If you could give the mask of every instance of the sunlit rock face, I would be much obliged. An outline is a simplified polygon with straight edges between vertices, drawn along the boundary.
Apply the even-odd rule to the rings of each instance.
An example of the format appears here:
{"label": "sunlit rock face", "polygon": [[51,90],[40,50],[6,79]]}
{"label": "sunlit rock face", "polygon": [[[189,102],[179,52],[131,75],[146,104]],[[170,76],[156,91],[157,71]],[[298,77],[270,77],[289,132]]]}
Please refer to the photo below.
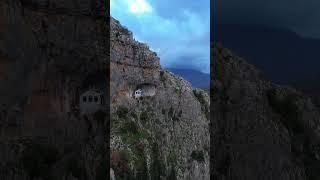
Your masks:
{"label": "sunlit rock face", "polygon": [[131,32],[123,27],[117,20],[111,18],[110,26],[111,26],[110,38],[111,42],[110,60],[111,80],[111,92],[110,90],[111,102],[114,104],[121,103],[127,101],[131,101],[132,94],[136,89],[138,85],[143,84],[152,84],[156,85],[159,84],[159,79],[160,61],[155,52],[150,51],[147,45],[135,41]]}
{"label": "sunlit rock face", "polygon": [[307,96],[289,87],[280,86],[264,80],[260,77],[259,72],[254,66],[249,64],[243,59],[237,56],[227,49],[218,44],[213,44],[211,50],[214,61],[212,69],[214,69],[211,81],[211,111],[211,129],[212,134],[211,145],[211,176],[215,179],[233,179],[240,180],[273,179],[282,180],[299,179],[303,180],[319,178],[319,168],[317,164],[319,163],[319,134],[320,116],[319,111]]}
{"label": "sunlit rock face", "polygon": [[[135,41],[130,31],[126,29],[116,19],[111,19],[111,48],[110,52],[111,72],[110,92],[111,100],[111,166],[114,171],[115,179],[121,179],[127,177],[134,177],[138,179],[203,179],[209,179],[209,97],[203,90],[194,90],[189,82],[161,68],[157,54],[149,50],[148,46]],[[135,98],[133,94],[140,89],[141,91],[141,98]]]}

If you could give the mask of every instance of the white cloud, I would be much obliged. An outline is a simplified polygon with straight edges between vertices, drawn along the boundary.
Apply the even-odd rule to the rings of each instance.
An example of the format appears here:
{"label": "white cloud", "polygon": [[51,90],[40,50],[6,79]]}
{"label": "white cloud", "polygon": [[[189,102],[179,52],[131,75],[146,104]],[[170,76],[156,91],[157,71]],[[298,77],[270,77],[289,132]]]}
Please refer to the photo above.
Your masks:
{"label": "white cloud", "polygon": [[128,4],[130,12],[135,14],[144,13],[148,13],[152,12],[153,8],[152,7],[148,2],[147,0],[128,0]]}
{"label": "white cloud", "polygon": [[[120,21],[124,25],[133,32],[135,39],[141,42],[148,44],[152,51],[156,52],[161,59],[160,64],[166,66],[179,61],[179,63],[191,66],[200,70],[209,69],[210,57],[210,14],[204,13],[199,9],[185,8],[180,8],[181,4],[177,3],[168,4],[166,6],[172,6],[176,9],[175,16],[161,16],[164,14],[159,14],[159,3],[163,0],[111,0],[111,15]],[[203,11],[209,12],[209,0],[204,0],[208,3],[202,3]],[[185,61],[180,60],[182,56]],[[181,0],[180,2],[186,3]]]}

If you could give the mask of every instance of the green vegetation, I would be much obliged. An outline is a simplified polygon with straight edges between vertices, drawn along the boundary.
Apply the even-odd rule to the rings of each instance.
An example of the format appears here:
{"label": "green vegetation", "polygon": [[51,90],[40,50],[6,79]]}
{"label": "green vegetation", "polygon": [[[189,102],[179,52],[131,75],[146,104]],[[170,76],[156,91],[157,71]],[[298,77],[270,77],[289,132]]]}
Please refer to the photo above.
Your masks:
{"label": "green vegetation", "polygon": [[171,117],[173,121],[179,121],[182,116],[182,112],[181,109],[177,115],[175,112],[175,111],[172,106],[171,106],[168,112],[168,116],[170,119]]}
{"label": "green vegetation", "polygon": [[205,161],[204,155],[203,151],[199,150],[200,151],[194,150],[196,151],[192,151],[191,156],[192,159],[198,161],[196,162],[200,162],[200,163]]}
{"label": "green vegetation", "polygon": [[[166,167],[164,161],[160,157],[159,146],[155,143],[151,143],[153,142],[152,138],[149,133],[146,126],[150,120],[154,115],[152,107],[148,106],[149,107],[139,110],[129,110],[124,107],[119,107],[116,112],[117,113],[112,114],[114,127],[112,129],[114,133],[120,136],[124,144],[128,145],[128,149],[119,151],[119,159],[114,167],[115,173],[118,173],[117,179],[136,180],[145,180],[149,179],[154,180],[161,180],[166,173]],[[150,147],[145,144],[146,141],[151,144],[151,157],[150,172],[148,172],[147,162],[147,158],[145,154],[145,147]],[[173,154],[169,159],[172,165],[176,158]],[[172,173],[172,179],[175,179],[175,172],[173,168]],[[173,116],[174,111],[171,107],[171,113]],[[132,168],[129,164],[133,164]],[[137,123],[139,120],[141,124]]]}
{"label": "green vegetation", "polygon": [[[305,166],[305,171],[307,179],[312,180],[316,180],[320,178],[320,164],[317,159],[315,155],[316,152],[320,152],[316,148],[309,145],[305,146],[305,144],[309,144],[313,137],[310,137],[310,133],[307,128],[306,123],[302,118],[302,113],[299,107],[304,105],[303,104],[299,104],[302,97],[299,95],[292,93],[288,90],[284,88],[277,88],[279,89],[274,88],[267,91],[267,95],[269,103],[273,110],[277,113],[281,115],[281,121],[291,133],[291,137],[297,146],[292,146],[292,152],[295,158],[301,163],[302,161],[304,168]],[[302,146],[303,148],[298,147]]]}
{"label": "green vegetation", "polygon": [[[112,129],[111,127],[112,132],[119,135],[124,143],[133,146],[135,145],[144,139],[148,139],[150,137],[149,134],[146,129],[139,127],[137,122],[134,121],[138,120],[138,116],[136,112],[134,111],[130,111],[125,107],[121,106],[119,107],[118,107],[117,111],[111,115],[112,123]],[[142,119],[142,121],[146,121],[149,117],[149,115],[143,112],[141,116],[140,114],[140,119]]]}
{"label": "green vegetation", "polygon": [[193,92],[196,98],[197,98],[201,105],[201,109],[203,113],[205,113],[207,119],[211,118],[210,117],[209,108],[210,108],[207,103],[203,94],[205,92],[201,92],[202,90],[201,91],[197,89],[194,89]]}
{"label": "green vegetation", "polygon": [[[129,112],[129,111],[126,107],[120,106],[117,110],[115,114],[112,115],[112,120],[113,126],[112,130],[119,134],[123,141],[129,145],[133,145],[139,142],[143,139],[145,139],[149,137],[149,136],[146,130],[139,127],[137,123],[131,119],[129,118],[131,117],[136,120],[137,120],[138,116],[137,115],[134,111]],[[145,110],[140,116],[141,121],[144,123],[148,120],[149,116],[147,112]]]}
{"label": "green vegetation", "polygon": [[121,134],[133,134],[138,133],[139,129],[139,128],[136,123],[130,120],[129,121],[125,121],[123,122],[121,127],[119,129]]}
{"label": "green vegetation", "polygon": [[142,129],[139,128],[135,122],[131,121],[125,121],[124,123],[123,121],[119,129],[119,131],[120,135],[124,142],[130,145],[133,145],[139,142],[143,139],[147,139],[149,136],[146,130]]}
{"label": "green vegetation", "polygon": [[[118,177],[117,179],[130,180],[147,180],[148,178],[148,171],[146,158],[143,152],[139,150],[135,149],[131,149],[133,150],[122,150],[118,152],[112,154],[112,166],[114,169]],[[129,164],[133,163],[133,169],[129,168]]]}
{"label": "green vegetation", "polygon": [[168,166],[173,165],[171,166],[176,166],[178,158],[177,160],[177,156],[175,152],[170,152],[170,153],[167,160],[168,162],[167,161]]}
{"label": "green vegetation", "polygon": [[149,106],[147,106],[147,108],[143,110],[141,111],[143,112],[141,112],[139,117],[141,122],[145,127],[145,128],[149,126],[150,124],[149,122],[155,117],[156,117],[154,110]]}
{"label": "green vegetation", "polygon": [[149,116],[147,111],[143,111],[140,115],[140,119],[144,125],[145,123],[146,125],[147,120],[148,122]]}
{"label": "green vegetation", "polygon": [[202,94],[199,90],[195,89],[194,88],[193,92],[195,96],[201,104],[206,104],[206,102],[203,95]]}
{"label": "green vegetation", "polygon": [[136,113],[134,112],[136,111],[131,111],[130,116],[131,114],[131,118],[132,117],[135,119],[139,118],[138,117]]}
{"label": "green vegetation", "polygon": [[182,87],[181,86],[177,86],[175,89],[176,94],[180,97],[181,97],[182,93]]}
{"label": "green vegetation", "polygon": [[[117,179],[124,180],[147,180],[148,178],[148,171],[146,159],[143,153],[139,153],[135,152],[132,153],[128,150],[122,150],[117,153],[114,153],[113,157],[113,164],[112,164],[117,176]],[[133,163],[133,169],[130,168],[128,164]]]}
{"label": "green vegetation", "polygon": [[120,158],[120,159],[126,162],[130,162],[131,161],[131,157],[130,154],[128,150],[122,150],[119,152]]}
{"label": "green vegetation", "polygon": [[160,81],[162,81],[164,83],[166,81],[166,77],[164,76],[164,72],[162,70],[160,73]]}
{"label": "green vegetation", "polygon": [[136,160],[134,162],[137,173],[136,171],[136,179],[143,180],[147,180],[148,178],[148,171],[146,158],[143,153],[136,153]]}
{"label": "green vegetation", "polygon": [[282,117],[282,122],[287,128],[293,132],[298,133],[303,132],[304,130],[304,126],[302,121],[301,120],[301,113],[299,110],[298,104],[297,103],[299,99],[299,96],[294,94],[289,94],[284,90],[286,89],[272,89],[267,92],[267,95],[269,103],[275,112],[280,114]]}
{"label": "green vegetation", "polygon": [[111,159],[112,167],[114,170],[118,180],[125,180],[132,179],[133,175],[133,173],[130,169],[129,167],[129,163],[131,160],[131,156],[129,151],[127,150],[120,150],[122,151],[114,152],[110,155],[112,156]]}
{"label": "green vegetation", "polygon": [[164,173],[165,175],[165,166],[163,162],[160,157],[160,154],[158,144],[154,143],[152,146],[152,158],[151,167],[150,171],[151,177],[152,180],[161,180],[161,177]]}
{"label": "green vegetation", "polygon": [[128,108],[127,108],[123,106],[119,106],[116,113],[120,119],[121,118],[126,119],[129,111]]}

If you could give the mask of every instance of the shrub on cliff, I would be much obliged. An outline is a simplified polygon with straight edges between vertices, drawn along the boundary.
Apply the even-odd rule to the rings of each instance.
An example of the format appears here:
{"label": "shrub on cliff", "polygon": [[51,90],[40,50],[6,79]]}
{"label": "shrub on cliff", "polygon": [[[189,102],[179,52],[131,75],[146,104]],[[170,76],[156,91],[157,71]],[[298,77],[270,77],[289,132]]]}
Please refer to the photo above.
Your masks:
{"label": "shrub on cliff", "polygon": [[191,156],[192,159],[197,161],[198,162],[204,162],[205,160],[203,151],[199,150],[194,150],[196,151],[192,151]]}
{"label": "shrub on cliff", "polygon": [[274,88],[267,91],[267,95],[269,103],[274,111],[282,116],[282,123],[290,130],[294,132],[300,132],[304,131],[303,122],[301,122],[300,115],[299,107],[297,103],[298,99],[299,99],[298,95],[288,93],[285,89],[278,89]]}
{"label": "shrub on cliff", "polygon": [[128,108],[127,108],[123,106],[119,106],[116,113],[120,119],[121,118],[126,119],[127,117],[128,112],[129,112]]}

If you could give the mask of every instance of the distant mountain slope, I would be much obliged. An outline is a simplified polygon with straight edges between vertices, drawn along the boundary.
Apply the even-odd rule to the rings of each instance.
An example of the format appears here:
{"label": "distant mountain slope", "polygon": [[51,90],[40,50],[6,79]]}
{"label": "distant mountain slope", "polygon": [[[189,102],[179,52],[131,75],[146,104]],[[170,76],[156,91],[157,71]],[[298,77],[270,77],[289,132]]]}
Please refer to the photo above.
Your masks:
{"label": "distant mountain slope", "polygon": [[320,64],[319,52],[320,48],[320,40],[308,38],[304,38],[291,31],[285,29],[281,29],[259,26],[249,25],[219,24],[216,29],[215,40],[221,42],[223,46],[230,49],[240,56],[244,58],[249,62],[255,65],[264,72],[266,77],[274,82],[283,83],[291,82],[297,80],[303,80],[315,77],[319,77],[320,75],[318,68]]}
{"label": "distant mountain slope", "polygon": [[214,65],[217,70],[211,80],[211,105],[210,103],[211,135],[210,141],[211,148],[210,152],[212,157],[210,162],[211,168],[210,174],[212,179],[227,180],[249,180],[266,179],[287,180],[291,179],[308,180],[320,179],[320,162],[319,158],[320,152],[320,134],[319,130],[320,126],[320,113],[318,109],[308,96],[287,86],[281,86],[262,79],[259,72],[255,67],[233,53],[217,44],[212,44],[211,50],[213,57],[216,61]]}
{"label": "distant mountain slope", "polygon": [[192,84],[192,86],[200,88],[208,88],[209,86],[210,78],[210,74],[203,73],[199,71],[191,69],[185,69],[171,68],[167,68],[167,69],[175,74],[176,74],[182,77],[188,81]]}

